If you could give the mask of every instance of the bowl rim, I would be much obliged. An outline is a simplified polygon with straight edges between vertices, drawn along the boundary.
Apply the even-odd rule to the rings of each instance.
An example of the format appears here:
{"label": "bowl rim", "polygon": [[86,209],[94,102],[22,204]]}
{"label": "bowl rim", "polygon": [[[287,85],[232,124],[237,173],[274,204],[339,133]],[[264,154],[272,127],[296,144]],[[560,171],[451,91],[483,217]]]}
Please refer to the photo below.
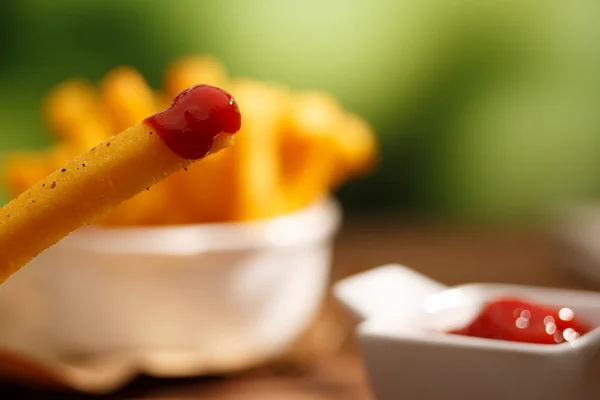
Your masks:
{"label": "bowl rim", "polygon": [[287,214],[266,219],[253,221],[212,223],[168,226],[120,227],[109,227],[91,226],[82,228],[68,236],[55,246],[58,251],[77,250],[98,253],[141,254],[187,255],[213,251],[225,251],[294,246],[318,242],[331,238],[341,226],[342,210],[340,203],[334,198],[330,196],[318,200],[303,209]]}

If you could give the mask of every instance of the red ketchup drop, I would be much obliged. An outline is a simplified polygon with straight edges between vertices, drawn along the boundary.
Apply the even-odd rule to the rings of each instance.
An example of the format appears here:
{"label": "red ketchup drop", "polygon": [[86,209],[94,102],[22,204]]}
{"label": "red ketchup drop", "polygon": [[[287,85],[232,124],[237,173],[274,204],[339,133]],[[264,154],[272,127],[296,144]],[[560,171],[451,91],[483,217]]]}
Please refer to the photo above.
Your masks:
{"label": "red ketchup drop", "polygon": [[575,317],[575,313],[570,308],[556,308],[538,305],[512,298],[506,298],[497,300],[486,305],[476,319],[469,326],[449,333],[475,337],[518,342],[542,344],[555,344],[573,341],[595,328],[587,322]]}
{"label": "red ketchup drop", "polygon": [[209,154],[215,139],[222,134],[233,134],[240,130],[241,124],[241,115],[236,102],[230,94],[219,88],[208,85],[197,85],[181,92],[175,98],[171,106],[166,110],[145,119],[142,123],[152,129],[173,152],[184,159],[197,160],[202,158]]}

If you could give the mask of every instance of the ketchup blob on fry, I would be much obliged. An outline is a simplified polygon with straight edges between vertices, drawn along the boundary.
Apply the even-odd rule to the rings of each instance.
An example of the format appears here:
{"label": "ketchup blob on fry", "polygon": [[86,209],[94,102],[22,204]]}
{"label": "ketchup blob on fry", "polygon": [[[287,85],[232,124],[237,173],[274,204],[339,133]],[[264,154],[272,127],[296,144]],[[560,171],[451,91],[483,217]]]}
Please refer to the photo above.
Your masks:
{"label": "ketchup blob on fry", "polygon": [[167,110],[147,118],[142,123],[149,127],[159,135],[163,141],[174,153],[183,158],[191,160],[196,160],[204,157],[211,151],[214,140],[221,134],[231,134],[237,132],[241,126],[241,115],[236,102],[230,94],[223,90],[209,85],[197,85],[182,92],[176,96],[172,104]]}

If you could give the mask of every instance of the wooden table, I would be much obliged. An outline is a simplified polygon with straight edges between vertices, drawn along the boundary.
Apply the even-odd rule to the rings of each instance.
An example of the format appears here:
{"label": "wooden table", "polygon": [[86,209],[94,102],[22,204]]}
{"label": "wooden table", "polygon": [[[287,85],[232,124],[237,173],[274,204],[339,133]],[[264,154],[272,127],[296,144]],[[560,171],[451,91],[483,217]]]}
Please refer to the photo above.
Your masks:
{"label": "wooden table", "polygon": [[[495,228],[412,222],[388,217],[348,221],[336,244],[336,256],[333,271],[334,280],[386,263],[400,262],[448,285],[480,281],[498,282],[595,290],[597,285],[562,268],[555,246],[549,236],[539,230],[520,228]],[[298,345],[294,354],[298,356],[320,354],[320,359],[296,367],[278,368],[265,368],[228,378],[205,378],[174,380],[161,380],[141,378],[120,392],[106,398],[115,400],[130,399],[228,399],[264,400],[275,399],[298,400],[373,400],[351,336],[352,322],[330,299],[324,308],[323,314]],[[81,396],[50,395],[5,385],[0,387],[3,398],[78,398]],[[319,348],[321,343],[331,344],[331,349]],[[340,348],[342,338],[349,338]]]}

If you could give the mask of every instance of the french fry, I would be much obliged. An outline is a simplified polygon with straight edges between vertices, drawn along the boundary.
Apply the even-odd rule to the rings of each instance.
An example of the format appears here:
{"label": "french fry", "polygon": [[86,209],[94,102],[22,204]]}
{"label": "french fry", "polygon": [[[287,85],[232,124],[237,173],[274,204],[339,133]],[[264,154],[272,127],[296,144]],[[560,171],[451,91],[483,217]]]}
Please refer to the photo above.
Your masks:
{"label": "french fry", "polygon": [[355,178],[370,172],[379,161],[379,156],[375,133],[366,121],[354,114],[348,114],[341,131],[336,136],[336,146],[339,150],[340,156],[340,167],[336,171],[336,176],[334,177],[332,189],[336,188],[350,178]]}
{"label": "french fry", "polygon": [[101,218],[97,220],[97,224],[101,226],[141,226],[164,225],[171,224],[175,221],[179,221],[182,210],[178,207],[174,207],[170,200],[169,193],[170,185],[165,181],[163,181],[150,188],[150,189],[135,196],[114,207],[111,211]]}
{"label": "french fry", "polygon": [[[234,185],[230,183],[233,176],[232,170],[229,166],[232,162],[231,152],[224,152],[197,163],[189,167],[188,171],[181,171],[164,182],[165,190],[170,191],[170,198],[172,202],[177,201],[180,206],[176,208],[176,212],[170,212],[168,216],[162,213],[163,218],[162,223],[177,224],[224,221],[233,219]],[[227,74],[224,67],[220,61],[210,56],[193,56],[181,58],[170,65],[165,73],[163,87],[167,97],[173,97],[182,90],[195,84],[204,83],[223,87],[227,80]],[[201,189],[203,187],[211,187],[213,194]]]}
{"label": "french fry", "polygon": [[279,211],[283,213],[291,212],[306,206],[327,194],[336,175],[343,166],[339,164],[339,153],[336,136],[343,125],[344,116],[340,107],[332,97],[322,93],[306,93],[297,97],[290,107],[282,133],[281,144],[281,158],[284,187],[284,200]]}
{"label": "french fry", "polygon": [[111,136],[115,133],[106,112],[102,107],[96,89],[90,83],[82,79],[72,79],[61,84],[52,89],[45,98],[42,104],[44,118],[50,129],[62,142],[68,143],[75,149],[76,153],[87,150]]}
{"label": "french fry", "polygon": [[241,80],[234,83],[231,88],[246,116],[244,125],[241,129],[239,139],[230,155],[225,156],[233,158],[231,164],[232,182],[235,188],[233,214],[234,220],[242,221],[274,217],[278,211],[278,204],[281,198],[281,168],[279,150],[280,146],[278,133],[281,127],[283,111],[287,106],[287,100],[286,93],[277,86],[261,84],[245,80]]}
{"label": "french fry", "polygon": [[17,196],[29,188],[36,182],[48,175],[48,171],[52,170],[48,161],[46,158],[37,153],[31,153],[17,153],[9,155],[4,161],[3,166],[3,173],[7,188],[13,196]]}
{"label": "french fry", "polygon": [[[226,152],[221,152],[192,165],[188,169],[177,173],[163,183],[169,186],[171,203],[177,202],[178,213],[172,213],[168,215],[169,220],[163,223],[176,225],[194,223],[205,223],[231,221],[235,220],[236,188],[233,181],[235,171],[233,167],[232,149]],[[240,136],[236,137],[236,147],[239,142]],[[208,191],[204,188],[212,188]]]}
{"label": "french fry", "polygon": [[[0,284],[41,252],[81,226],[92,222],[98,217],[123,201],[132,197],[206,155],[205,147],[211,154],[233,144],[233,135],[239,128],[241,120],[237,106],[230,96],[216,88],[200,87],[191,89],[175,99],[171,108],[124,131],[71,161],[34,185],[0,210]],[[221,111],[213,116],[209,127],[198,123],[198,115],[205,115],[207,108]],[[174,132],[170,127],[173,119],[179,127]],[[161,125],[161,121],[168,121],[170,126]],[[195,154],[193,159],[187,154]],[[191,121],[187,118],[192,113]]]}
{"label": "french fry", "polygon": [[73,147],[64,143],[60,143],[51,147],[46,150],[36,152],[32,151],[11,153],[7,156],[3,163],[4,178],[8,189],[13,196],[17,196],[26,190],[38,181],[46,176],[61,165],[67,160],[73,156]]}
{"label": "french fry", "polygon": [[[229,151],[201,161],[190,167],[187,172],[180,172],[168,181],[173,184],[170,195],[186,212],[178,222],[183,223],[191,223],[252,220],[270,217],[276,214],[281,195],[281,187],[278,134],[282,111],[286,106],[286,93],[275,87],[244,80],[232,83],[231,92],[237,100],[244,115],[244,124],[236,139],[236,146]],[[210,187],[212,193],[206,193],[205,187]]]}
{"label": "french fry", "polygon": [[142,75],[136,69],[129,67],[120,67],[112,70],[105,76],[100,84],[101,96],[103,100],[110,112],[114,121],[117,131],[123,130],[127,127],[140,123],[147,116],[156,112],[160,109],[155,100],[155,93],[150,89]]}
{"label": "french fry", "polygon": [[228,80],[227,72],[223,64],[218,60],[209,56],[193,56],[182,58],[176,61],[167,68],[164,79],[164,88],[167,96],[173,98],[176,94],[185,89],[194,85],[201,84],[208,84],[217,86],[227,88],[226,84]]}
{"label": "french fry", "polygon": [[[147,84],[145,80],[138,71],[130,67],[122,67],[114,69],[105,76],[101,84],[102,97],[107,107],[112,113],[115,123],[118,127],[129,126],[141,122],[146,116],[154,113],[159,110],[158,96]],[[145,225],[159,223],[160,219],[168,205],[167,185],[159,184],[150,190],[140,194],[124,202],[116,207],[102,219],[97,222],[101,225],[120,226]]]}
{"label": "french fry", "polygon": [[[168,107],[171,101],[171,99],[175,97],[176,96],[167,96],[162,92],[158,91],[154,91],[154,102],[158,109],[164,109]],[[190,85],[190,87],[192,86],[194,85]],[[214,85],[217,86],[219,85]]]}

